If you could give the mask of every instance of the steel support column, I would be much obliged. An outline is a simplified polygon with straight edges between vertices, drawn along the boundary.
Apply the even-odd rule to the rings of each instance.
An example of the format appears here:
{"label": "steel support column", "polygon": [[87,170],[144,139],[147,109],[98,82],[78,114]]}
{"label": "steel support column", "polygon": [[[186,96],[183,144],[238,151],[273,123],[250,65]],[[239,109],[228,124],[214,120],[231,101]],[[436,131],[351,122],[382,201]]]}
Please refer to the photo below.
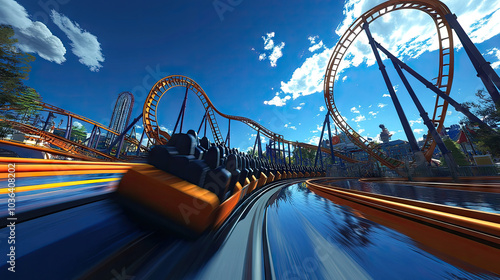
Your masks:
{"label": "steel support column", "polygon": [[393,65],[401,79],[414,103],[417,108],[422,119],[424,123],[427,127],[429,132],[439,148],[448,166],[449,166],[452,177],[456,180],[458,179],[458,173],[457,166],[452,155],[445,145],[441,138],[428,114],[425,110],[408,81],[401,68],[394,59],[391,59]]}
{"label": "steel support column", "polygon": [[457,16],[454,14],[447,14],[445,17],[449,24],[455,31],[471,61],[473,65],[477,72],[477,75],[482,81],[493,100],[500,107],[500,95],[498,89],[500,89],[500,79],[497,73],[494,71],[489,62],[486,61],[483,56],[472,41],[467,34],[463,29],[457,20]]}
{"label": "steel support column", "polygon": [[69,140],[70,140],[72,129],[72,116],[68,115],[68,119],[67,126],[64,139],[65,138]]}
{"label": "steel support column", "polygon": [[391,54],[391,53],[378,43],[374,41],[378,49],[379,49],[391,59],[394,59],[400,67],[406,71],[435,93],[446,101],[458,111],[462,113],[470,119],[471,121],[476,123],[485,128],[495,132],[491,127],[486,124],[481,120],[470,112],[467,108],[464,107],[449,96],[414,70],[403,62],[398,58]]}
{"label": "steel support column", "polygon": [[[188,89],[189,91],[189,86],[186,86],[186,90],[182,106],[178,117],[173,131],[172,134],[175,134],[175,132],[179,123],[180,119],[181,120],[180,131],[181,134],[182,132],[183,123],[184,117],[185,109],[187,101]],[[181,119],[182,116],[182,121]]]}
{"label": "steel support column", "polygon": [[140,153],[141,143],[142,143],[145,132],[144,128],[140,138],[137,148],[136,153],[137,157]]}
{"label": "steel support column", "polygon": [[420,152],[417,142],[409,124],[408,120],[399,101],[397,97],[394,89],[389,77],[376,46],[375,42],[371,34],[368,23],[365,22],[363,26],[368,38],[370,45],[375,56],[381,72],[394,105],[408,140],[413,153],[415,154]]}
{"label": "steel support column", "polygon": [[327,116],[327,120],[328,134],[330,146],[330,149],[332,161],[332,165],[335,164],[335,155],[334,153],[332,139],[331,128],[329,114],[328,112]]}

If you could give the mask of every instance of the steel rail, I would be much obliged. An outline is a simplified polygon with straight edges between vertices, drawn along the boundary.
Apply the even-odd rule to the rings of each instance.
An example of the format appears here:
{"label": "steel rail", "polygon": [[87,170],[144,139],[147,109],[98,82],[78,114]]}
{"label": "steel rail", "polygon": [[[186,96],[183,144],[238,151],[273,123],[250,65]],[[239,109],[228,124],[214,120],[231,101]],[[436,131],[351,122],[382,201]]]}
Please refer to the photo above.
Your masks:
{"label": "steel rail", "polygon": [[[226,119],[240,121],[256,131],[260,131],[263,135],[274,141],[278,141],[284,143],[309,149],[315,149],[318,147],[313,145],[304,143],[285,140],[282,135],[275,133],[258,123],[248,118],[225,114],[219,111],[213,104],[202,88],[193,80],[185,76],[177,75],[172,75],[159,80],[152,88],[145,102],[143,109],[143,122],[146,135],[157,143],[164,144],[170,139],[170,135],[166,132],[161,130],[157,121],[158,119],[157,115],[158,105],[163,95],[173,88],[178,87],[187,87],[195,93],[202,103],[208,117],[207,119],[211,129],[215,142],[223,145],[224,141],[215,117],[215,113]],[[334,151],[335,156],[349,162],[356,162],[358,161],[344,155],[337,151]],[[322,147],[321,151],[330,154],[330,150]]]}

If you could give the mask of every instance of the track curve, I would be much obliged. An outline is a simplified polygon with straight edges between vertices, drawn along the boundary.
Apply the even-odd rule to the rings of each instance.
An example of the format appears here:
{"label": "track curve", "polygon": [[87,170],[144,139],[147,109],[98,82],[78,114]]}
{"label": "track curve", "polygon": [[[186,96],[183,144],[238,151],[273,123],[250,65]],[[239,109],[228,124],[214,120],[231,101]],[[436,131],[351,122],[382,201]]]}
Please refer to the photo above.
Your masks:
{"label": "track curve", "polygon": [[[177,75],[172,75],[159,80],[152,88],[145,102],[143,109],[143,122],[146,135],[157,143],[164,144],[170,139],[170,135],[166,132],[161,130],[157,121],[157,115],[158,105],[163,95],[173,88],[178,87],[185,87],[189,90],[193,91],[198,97],[202,103],[204,108],[207,113],[207,119],[211,129],[215,142],[219,144],[223,144],[224,140],[216,120],[215,113],[227,119],[242,122],[272,140],[308,149],[315,149],[318,147],[310,144],[285,140],[282,135],[275,133],[251,119],[239,116],[235,116],[222,113],[215,107],[199,84],[193,80],[185,76]],[[352,159],[337,151],[334,151],[335,156],[349,162],[357,162],[357,160]],[[322,148],[323,152],[330,154],[330,150],[326,148]]]}
{"label": "track curve", "polygon": [[[451,13],[448,7],[442,2],[433,0],[390,0],[379,5],[371,9],[358,18],[347,30],[336,45],[330,60],[325,74],[324,85],[324,96],[327,107],[334,121],[341,130],[344,131],[351,141],[372,156],[388,167],[394,169],[401,165],[401,161],[389,157],[381,151],[369,147],[369,141],[361,136],[344,120],[336,106],[334,100],[334,86],[335,80],[340,68],[341,63],[349,47],[363,30],[362,24],[366,23],[370,23],[382,16],[394,11],[409,9],[418,10],[424,12],[430,16],[436,25],[439,44],[439,69],[436,86],[448,95],[450,94],[454,71],[454,63],[453,34],[451,28],[445,18],[445,15]],[[432,120],[439,133],[442,129],[446,114],[448,103],[437,95]],[[429,133],[422,149],[427,160],[431,158],[436,145]]]}

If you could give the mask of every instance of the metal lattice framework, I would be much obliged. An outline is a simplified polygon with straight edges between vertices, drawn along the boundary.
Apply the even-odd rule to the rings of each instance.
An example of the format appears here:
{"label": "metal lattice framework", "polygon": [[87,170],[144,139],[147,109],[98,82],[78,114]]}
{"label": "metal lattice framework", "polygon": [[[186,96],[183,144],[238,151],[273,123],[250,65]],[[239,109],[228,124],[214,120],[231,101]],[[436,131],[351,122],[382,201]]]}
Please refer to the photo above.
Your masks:
{"label": "metal lattice framework", "polygon": [[[344,131],[351,141],[383,164],[391,168],[395,168],[401,165],[402,162],[388,156],[380,150],[369,148],[369,141],[361,136],[344,120],[336,106],[334,100],[334,84],[342,61],[352,43],[353,43],[360,33],[364,32],[363,25],[365,22],[369,24],[378,18],[384,15],[395,11],[412,9],[420,11],[429,15],[434,22],[437,29],[438,42],[439,46],[439,66],[436,86],[447,95],[450,94],[454,71],[454,62],[453,35],[452,30],[445,18],[445,15],[450,14],[449,8],[442,2],[435,0],[390,0],[379,5],[371,9],[358,18],[347,30],[340,39],[335,48],[331,57],[326,71],[324,83],[324,96],[327,107],[334,121],[341,130]],[[432,120],[438,132],[442,130],[446,114],[448,103],[437,95]],[[429,133],[422,149],[427,160],[431,158],[436,145]]]}
{"label": "metal lattice framework", "polygon": [[[215,107],[201,87],[193,80],[187,77],[179,75],[172,75],[159,80],[152,88],[145,102],[143,109],[143,122],[146,135],[157,144],[165,144],[171,136],[166,132],[161,130],[157,121],[157,115],[158,105],[163,95],[173,88],[178,87],[186,87],[190,90],[195,93],[202,103],[204,108],[207,113],[207,120],[213,133],[214,141],[218,144],[224,144],[224,139],[221,133],[215,117],[215,113],[227,119],[241,122],[247,125],[256,131],[260,131],[262,135],[272,140],[299,147],[316,150],[317,146],[309,144],[285,140],[282,135],[277,134],[268,129],[256,122],[250,119],[244,117],[228,115],[221,112]],[[334,150],[334,155],[348,162],[358,162],[354,160]],[[323,147],[321,151],[330,154],[330,150]]]}
{"label": "metal lattice framework", "polygon": [[[117,160],[116,158],[100,151],[83,145],[54,134],[44,131],[30,125],[25,124],[13,121],[0,119],[0,121],[9,125],[16,130],[31,135],[38,136],[40,141],[49,143],[59,148],[60,149],[55,149],[51,148],[25,145],[26,146],[46,152],[87,160],[94,160],[113,161]],[[59,152],[65,152],[62,154]]]}

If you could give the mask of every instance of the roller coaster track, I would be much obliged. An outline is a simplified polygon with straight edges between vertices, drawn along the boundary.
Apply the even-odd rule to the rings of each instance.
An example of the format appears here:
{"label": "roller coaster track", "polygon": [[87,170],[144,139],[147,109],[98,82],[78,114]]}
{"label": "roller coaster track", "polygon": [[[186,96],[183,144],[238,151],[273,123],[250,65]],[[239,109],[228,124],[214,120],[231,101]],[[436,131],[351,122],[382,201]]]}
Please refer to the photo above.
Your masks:
{"label": "roller coaster track", "polygon": [[[102,124],[80,115],[71,112],[53,105],[43,102],[38,102],[38,104],[42,109],[44,111],[51,112],[72,117],[73,118],[88,123],[106,131],[117,136],[121,135],[118,132]],[[64,149],[61,145],[65,146],[70,145],[79,145],[76,143],[66,139],[64,142],[65,144],[61,144],[62,142],[52,137],[48,137],[53,134],[48,134],[47,138],[44,140],[61,148]],[[139,140],[135,139],[128,136],[125,136],[124,140],[136,146],[139,144]],[[5,111],[12,110],[16,110],[16,108],[8,107],[2,107],[1,109]],[[141,145],[141,151],[147,151],[147,146]],[[84,146],[85,150],[96,151],[96,150]],[[32,128],[36,129],[36,128],[29,126]],[[50,141],[55,141],[54,143]],[[40,134],[35,133],[36,135]],[[14,122],[18,124],[20,123]]]}
{"label": "roller coaster track", "polygon": [[[207,120],[213,133],[214,141],[218,144],[222,144],[224,139],[221,133],[215,117],[216,113],[224,118],[241,122],[247,125],[251,128],[272,140],[308,149],[317,149],[317,146],[304,143],[289,141],[284,139],[283,136],[275,133],[256,122],[250,119],[244,117],[228,115],[221,112],[215,107],[201,87],[193,80],[187,77],[179,75],[172,75],[159,80],[151,89],[143,108],[143,121],[146,134],[149,138],[160,144],[164,144],[170,139],[170,135],[166,132],[161,130],[157,121],[157,115],[158,105],[164,94],[174,87],[185,87],[195,93],[202,103],[207,115]],[[349,162],[354,162],[358,161],[344,155],[337,151],[334,151],[335,156]],[[330,154],[330,150],[326,148],[322,148],[323,152]]]}
{"label": "roller coaster track", "polygon": [[[390,0],[379,5],[371,9],[358,18],[347,30],[340,39],[335,48],[329,62],[324,81],[324,96],[326,105],[334,121],[341,130],[344,131],[351,141],[383,164],[391,168],[395,168],[401,165],[402,162],[389,157],[379,150],[375,149],[369,147],[369,141],[361,136],[344,120],[336,106],[334,100],[334,85],[337,75],[341,69],[340,65],[349,47],[363,30],[363,25],[365,22],[369,24],[378,18],[393,11],[412,9],[421,11],[428,14],[432,19],[436,25],[439,44],[439,68],[436,86],[448,95],[450,94],[454,71],[454,62],[453,35],[452,30],[445,18],[446,15],[451,13],[448,7],[442,2],[435,0]],[[438,132],[442,130],[446,114],[448,103],[437,95],[432,120]],[[436,145],[429,133],[422,149],[427,160],[431,158]]]}
{"label": "roller coaster track", "polygon": [[[117,136],[121,134],[116,131],[104,125],[85,117],[71,112],[66,110],[44,102],[39,102],[39,104],[43,109],[45,111],[49,111],[63,115],[71,116],[72,118],[80,120],[86,122],[99,128],[107,131]],[[126,135],[124,140],[131,143],[135,145],[138,145],[138,140],[134,138],[131,138],[127,136]],[[140,146],[142,150],[146,151],[148,149],[144,146]]]}
{"label": "roller coaster track", "polygon": [[97,150],[88,147],[69,140],[63,137],[55,135],[51,133],[43,131],[35,127],[25,124],[13,121],[5,120],[0,119],[0,121],[10,125],[13,128],[24,133],[39,136],[39,140],[49,143],[61,149],[60,150],[44,147],[43,151],[51,153],[52,151],[56,154],[62,150],[66,153],[62,154],[63,155],[88,160],[95,160],[114,161],[118,160],[114,157]]}

